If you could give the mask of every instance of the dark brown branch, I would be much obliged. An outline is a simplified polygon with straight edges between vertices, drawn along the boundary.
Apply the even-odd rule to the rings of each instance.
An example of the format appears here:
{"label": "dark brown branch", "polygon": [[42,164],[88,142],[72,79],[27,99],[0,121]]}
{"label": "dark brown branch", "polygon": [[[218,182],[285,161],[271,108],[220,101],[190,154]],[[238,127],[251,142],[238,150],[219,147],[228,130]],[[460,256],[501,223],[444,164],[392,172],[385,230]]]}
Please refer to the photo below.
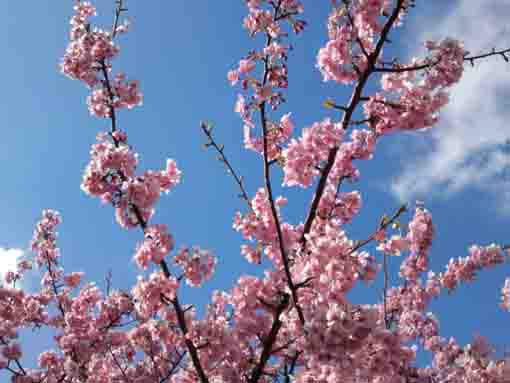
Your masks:
{"label": "dark brown branch", "polygon": [[509,57],[508,59],[507,54],[510,54],[510,48],[497,51],[493,48],[491,52],[479,55],[473,56],[466,56],[464,57],[464,61],[469,61],[473,66],[475,61],[481,59],[496,55],[500,55],[507,62],[509,62]]}
{"label": "dark brown branch", "polygon": [[388,280],[388,274],[387,255],[385,252],[383,255],[383,268],[384,276],[383,297],[383,302],[384,318],[384,322],[387,329],[391,328],[390,327],[390,324],[388,320],[387,309],[387,302]]}
{"label": "dark brown branch", "polygon": [[[410,66],[395,66],[387,68],[388,67],[375,67],[373,72],[388,73],[400,73],[405,72],[422,70],[434,67],[436,65],[441,61],[441,57],[437,61],[433,62],[428,62],[420,65]],[[468,61],[473,67],[475,61],[497,55],[501,56],[506,62],[510,61],[508,57],[506,56],[510,54],[510,48],[497,51],[494,49],[490,52],[474,56],[465,56],[463,61]]]}
{"label": "dark brown branch", "polygon": [[[361,100],[363,90],[368,81],[369,77],[373,73],[375,66],[391,28],[398,18],[400,12],[403,8],[404,0],[398,0],[397,4],[391,15],[382,30],[374,51],[370,54],[366,69],[359,79],[346,111],[345,111],[341,122],[343,130],[347,129],[356,108]],[[336,155],[340,148],[336,147],[330,150],[327,161],[318,184],[313,201],[305,222],[303,234],[301,239],[303,249],[306,242],[306,236],[310,231],[318,209],[319,203],[326,187],[328,178],[334,164]]]}
{"label": "dark brown branch", "polygon": [[[188,331],[184,316],[184,312],[177,297],[171,301],[171,302],[176,312],[179,326],[184,336],[186,345],[194,367],[201,383],[209,383],[208,379],[203,369],[198,356],[198,352],[192,341],[186,338]],[[105,61],[100,62],[101,67],[101,71],[104,77],[103,83],[107,91],[109,103],[111,126],[111,134],[117,130],[115,109],[113,106],[114,95],[108,74],[108,69]],[[135,204],[130,204],[141,228],[145,232],[147,228],[147,222],[144,220],[140,210]],[[164,260],[159,264],[166,278],[170,278],[171,276],[168,266]],[[121,12],[125,9],[121,7],[123,1],[119,0],[118,5],[119,5],[117,13]],[[115,144],[118,148],[119,142],[112,135]]]}
{"label": "dark brown branch", "polygon": [[[16,375],[26,375],[26,372],[24,368],[23,368],[19,359],[14,359],[14,361],[16,365],[21,372],[22,373],[10,369],[10,371]],[[6,346],[8,346],[8,342],[3,339],[3,337],[0,337],[0,343]]]}
{"label": "dark brown branch", "polygon": [[348,108],[347,107],[335,104],[333,100],[329,99],[327,99],[323,104],[326,108],[330,108],[340,110],[345,112]]}
{"label": "dark brown branch", "polygon": [[302,353],[298,351],[294,356],[291,361],[290,367],[289,368],[286,364],[285,369],[285,383],[290,383],[291,381],[291,377],[293,373],[300,355]]}
{"label": "dark brown branch", "polygon": [[188,330],[185,318],[184,312],[180,304],[177,295],[171,302],[176,312],[177,316],[178,323],[183,333],[186,345],[191,358],[195,369],[199,378],[202,383],[208,383],[208,379],[201,365],[198,355],[197,349],[193,343],[191,339],[187,338]]}
{"label": "dark brown branch", "polygon": [[120,18],[121,13],[127,11],[123,4],[123,0],[116,0],[117,7],[116,8],[115,12],[115,16],[111,34],[112,34],[112,38],[113,40],[116,36]]}
{"label": "dark brown branch", "polygon": [[176,352],[178,356],[178,360],[175,363],[174,362],[172,367],[166,376],[161,379],[159,383],[162,383],[169,379],[175,372],[177,368],[180,364],[184,357],[186,353],[187,352],[179,353],[177,350]]}
{"label": "dark brown branch", "polygon": [[374,72],[390,73],[399,73],[412,71],[416,71],[426,69],[434,66],[438,64],[441,60],[437,60],[436,62],[432,63],[426,63],[421,65],[409,66],[398,66],[389,68],[383,67],[376,67],[374,68]]}
{"label": "dark brown branch", "polygon": [[352,254],[367,244],[374,240],[376,236],[379,231],[384,230],[389,226],[393,224],[403,213],[407,211],[407,205],[402,205],[397,211],[390,219],[381,221],[381,222],[376,232],[366,239],[357,243],[348,253],[347,256]]}
{"label": "dark brown branch", "polygon": [[[369,53],[366,50],[358,34],[356,34],[356,41],[358,44],[366,60],[367,58],[367,61],[370,57]],[[348,10],[348,2],[345,0],[343,0],[346,11],[346,15],[349,21],[350,25],[354,28],[354,21],[352,17],[352,16]]]}
{"label": "dark brown branch", "polygon": [[367,119],[357,120],[352,120],[350,123],[350,125],[363,125],[369,123],[373,121],[373,118],[365,118]]}
{"label": "dark brown branch", "polygon": [[[109,102],[109,108],[111,124],[111,133],[117,132],[117,122],[115,109],[113,106],[114,95],[110,81],[108,73],[108,69],[105,61],[103,60],[100,64],[102,73],[104,77],[104,81],[103,82],[105,87],[107,91]],[[118,146],[118,141],[114,138],[115,145]]]}
{"label": "dark brown branch", "polygon": [[121,372],[125,380],[125,382],[131,382],[131,381],[127,375],[125,370],[121,365],[117,358],[113,352],[113,351],[110,345],[109,350],[111,355],[117,367]]}
{"label": "dark brown branch", "polygon": [[[304,315],[298,301],[297,291],[293,282],[289,264],[289,260],[286,251],[284,247],[283,238],[280,222],[274,199],[272,190],[270,168],[268,154],[268,130],[266,114],[266,103],[265,101],[260,104],[260,117],[263,133],[263,170],[265,186],[277,234],[279,248],[285,273],[290,291],[292,295],[293,302],[298,314],[301,323],[304,327],[305,321]],[[264,70],[262,86],[266,85],[270,70],[269,58],[267,55],[264,60]],[[274,17],[276,19],[281,4],[281,0],[275,8]],[[272,37],[267,33],[266,43],[266,47],[270,45],[272,41]]]}
{"label": "dark brown branch", "polygon": [[224,149],[223,145],[218,145],[215,141],[211,129],[205,122],[201,122],[200,126],[202,130],[207,137],[209,142],[205,143],[206,147],[212,146],[219,154],[221,160],[225,165],[229,174],[233,177],[235,181],[238,185],[241,192],[240,197],[245,200],[251,210],[251,203],[243,183],[243,178],[237,175],[236,171],[235,171],[224,153]]}
{"label": "dark brown branch", "polygon": [[249,381],[251,383],[257,383],[260,377],[263,375],[264,369],[270,357],[272,352],[272,348],[276,341],[278,332],[283,324],[280,319],[280,316],[289,304],[289,294],[282,294],[280,301],[275,310],[274,315],[274,320],[271,328],[269,333],[263,342],[264,346],[258,362],[252,373],[252,375]]}

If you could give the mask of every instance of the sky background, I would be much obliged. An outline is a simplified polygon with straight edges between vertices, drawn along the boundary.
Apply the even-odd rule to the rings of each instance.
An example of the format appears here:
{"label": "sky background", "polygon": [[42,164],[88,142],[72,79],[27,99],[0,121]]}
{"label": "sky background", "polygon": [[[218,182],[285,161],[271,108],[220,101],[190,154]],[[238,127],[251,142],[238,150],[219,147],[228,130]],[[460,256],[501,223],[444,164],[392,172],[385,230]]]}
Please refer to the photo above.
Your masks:
{"label": "sky background", "polygon": [[[236,169],[245,177],[250,196],[262,185],[262,168],[259,156],[242,148],[242,123],[233,110],[237,90],[230,87],[225,76],[249,50],[261,47],[261,41],[250,39],[241,25],[246,11],[243,1],[215,2],[161,1],[132,1],[127,2],[133,30],[120,38],[121,53],[113,67],[140,81],[145,105],[119,115],[121,129],[128,131],[130,142],[140,154],[140,169],[163,169],[167,158],[174,158],[183,172],[183,181],[169,196],[162,196],[152,222],[168,224],[178,246],[197,245],[212,250],[219,260],[216,274],[202,289],[183,289],[181,300],[202,309],[214,289],[230,289],[241,274],[260,274],[263,269],[249,265],[240,254],[241,236],[232,229],[233,214],[244,207],[235,186],[213,154],[200,148],[205,141],[198,124],[202,119],[213,122],[216,139],[225,145],[227,155]],[[58,232],[66,271],[85,271],[87,280],[103,285],[106,274],[111,269],[114,287],[129,289],[139,272],[131,260],[136,244],[143,236],[139,230],[126,231],[116,224],[111,206],[104,205],[80,191],[81,175],[89,159],[89,149],[99,131],[109,129],[108,121],[90,117],[86,105],[87,88],[59,74],[58,64],[66,46],[73,1],[42,2],[6,2],[0,15],[0,43],[4,58],[0,64],[4,91],[0,93],[0,171],[2,175],[0,235],[0,270],[7,270],[21,251],[25,252],[42,209],[51,208],[61,212],[64,222]],[[387,137],[380,142],[374,160],[359,164],[362,175],[360,181],[344,190],[361,190],[364,207],[354,223],[345,228],[352,239],[365,239],[374,229],[383,213],[391,214],[404,202],[422,200],[433,215],[437,234],[431,256],[432,270],[442,271],[451,257],[465,256],[471,244],[510,243],[507,226],[510,219],[510,147],[504,143],[510,138],[509,122],[510,65],[496,56],[466,70],[462,83],[453,90],[451,104],[442,115],[442,121],[430,132]],[[466,48],[474,53],[510,46],[508,20],[510,0],[475,0],[453,1],[434,0],[418,4],[405,26],[397,31],[390,52],[404,59],[419,54],[422,40],[450,36],[464,40]],[[307,1],[305,17],[310,25],[303,35],[290,41],[294,47],[289,60],[290,86],[286,95],[288,102],[273,117],[291,111],[298,130],[326,117],[338,119],[339,115],[321,106],[326,97],[346,103],[351,89],[323,82],[314,62],[318,50],[327,39],[325,23],[330,2]],[[510,271],[507,264],[498,269],[482,273],[477,284],[462,287],[452,296],[445,295],[431,306],[441,321],[441,335],[458,337],[461,343],[469,342],[473,334],[481,333],[501,347],[510,344],[507,315],[498,308],[500,287]],[[312,190],[280,188],[281,171],[274,170],[275,189],[291,199],[283,211],[284,218],[295,224],[303,221]],[[355,303],[375,303],[381,295],[380,282],[368,288],[357,289],[351,297]],[[34,365],[36,352],[50,344],[48,335],[27,338],[27,366]],[[99,15],[95,20],[110,29],[115,1],[96,0]],[[27,289],[34,290],[39,284],[35,273],[24,282]],[[393,277],[395,281],[400,260],[392,260]]]}

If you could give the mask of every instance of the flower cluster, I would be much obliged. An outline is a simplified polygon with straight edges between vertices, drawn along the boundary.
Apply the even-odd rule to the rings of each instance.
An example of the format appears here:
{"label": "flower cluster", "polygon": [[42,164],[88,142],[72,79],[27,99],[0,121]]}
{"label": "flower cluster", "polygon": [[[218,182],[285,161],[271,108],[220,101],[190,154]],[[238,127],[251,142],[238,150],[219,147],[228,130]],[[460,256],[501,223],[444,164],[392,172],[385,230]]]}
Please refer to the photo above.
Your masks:
{"label": "flower cluster", "polygon": [[110,88],[96,88],[88,98],[87,103],[89,108],[90,114],[100,117],[111,117],[111,112],[112,108],[118,109],[125,108],[131,109],[142,104],[143,96],[139,89],[139,85],[138,81],[126,81],[125,75],[120,73],[115,76]]}
{"label": "flower cluster", "polygon": [[[97,136],[99,142],[93,145],[91,151],[91,159],[85,171],[81,187],[88,194],[99,197],[103,202],[112,203],[116,209],[116,216],[120,225],[124,227],[134,227],[140,224],[140,216],[145,222],[153,215],[153,207],[158,200],[162,192],[168,193],[180,180],[180,173],[174,160],[167,160],[167,167],[161,171],[147,171],[141,176],[136,176],[135,172],[138,161],[138,155],[127,144],[116,139],[111,139],[107,134],[101,134]],[[127,136],[123,133],[123,140],[127,141]]]}
{"label": "flower cluster", "polygon": [[116,56],[119,52],[119,48],[114,44],[110,33],[96,28],[91,30],[89,18],[95,15],[96,11],[90,2],[78,2],[75,8],[75,14],[71,20],[71,25],[70,42],[67,48],[61,64],[61,69],[63,73],[71,78],[83,81],[88,87],[93,87],[100,82],[98,73],[105,64],[105,60],[109,60]]}
{"label": "flower cluster", "polygon": [[402,263],[400,269],[400,275],[409,281],[416,281],[420,275],[428,269],[428,256],[434,235],[434,227],[432,221],[432,216],[425,208],[417,207],[413,218],[409,224],[409,231],[406,237],[411,253]]}
{"label": "flower cluster", "polygon": [[[276,265],[281,267],[282,263],[275,223],[267,193],[264,189],[259,189],[250,204],[252,210],[244,215],[238,212],[234,218],[233,228],[237,231],[242,233],[243,237],[248,240],[257,242],[256,249],[246,245],[242,245],[242,254],[246,257],[248,261],[255,263],[260,263],[262,249],[267,257]],[[296,248],[300,236],[302,232],[302,228],[283,223],[281,227],[283,238],[283,247],[288,250]],[[285,204],[286,200],[282,198],[278,198],[276,202],[278,207]]]}
{"label": "flower cluster", "polygon": [[[287,19],[296,33],[300,33],[305,25],[305,21],[290,19],[288,16],[299,14],[303,12],[304,8],[300,0],[281,0],[276,7],[274,2],[265,0],[247,0],[246,4],[250,13],[244,18],[244,27],[253,35],[260,33],[264,33],[274,38],[280,37],[283,33],[279,20]],[[265,3],[269,4],[275,9],[272,11],[261,7]]]}
{"label": "flower cluster", "polygon": [[166,305],[162,298],[163,297],[167,302],[171,300],[175,299],[179,283],[175,278],[167,278],[163,272],[153,272],[147,280],[140,276],[137,283],[133,289],[133,295],[136,300],[135,309],[143,318],[149,318],[154,315],[157,311],[166,307]]}
{"label": "flower cluster", "polygon": [[182,249],[175,255],[174,260],[175,264],[181,267],[185,278],[188,285],[195,287],[200,287],[204,281],[210,279],[214,271],[217,261],[215,257],[213,257],[209,251],[201,249],[197,247],[193,247],[192,249],[184,248]]}
{"label": "flower cluster", "polygon": [[[343,180],[354,181],[361,176],[353,161],[372,159],[378,138],[389,131],[422,129],[436,122],[438,110],[448,101],[446,90],[460,79],[466,54],[461,44],[451,39],[425,43],[431,57],[404,66],[381,57],[388,32],[401,23],[413,0],[357,0],[333,1],[333,11],[328,20],[329,40],[316,59],[324,79],[342,83],[358,82],[340,121],[324,119],[303,130],[300,137],[292,139],[294,127],[290,112],[274,119],[266,106],[278,107],[284,100],[281,90],[288,86],[286,27],[300,33],[305,23],[297,18],[304,10],[299,0],[244,0],[249,12],[243,23],[251,35],[265,34],[265,48],[251,51],[227,76],[233,85],[239,82],[248,95],[240,95],[235,108],[245,123],[244,147],[264,155],[265,187],[257,190],[245,214],[235,214],[233,226],[250,243],[241,245],[241,254],[258,265],[269,259],[269,266],[259,277],[242,275],[229,292],[216,291],[204,313],[190,305],[182,305],[177,294],[183,280],[197,288],[213,275],[217,261],[209,251],[196,247],[179,249],[169,263],[166,259],[176,244],[166,225],[150,222],[158,199],[179,183],[181,174],[174,161],[168,159],[165,170],[138,172],[139,156],[129,144],[127,134],[118,129],[116,111],[140,105],[143,97],[137,81],[127,81],[125,74],[112,75],[111,59],[120,52],[113,38],[129,29],[119,18],[125,8],[119,0],[113,32],[106,32],[89,24],[96,11],[90,2],[77,0],[71,24],[70,42],[62,63],[62,72],[92,88],[88,103],[91,114],[111,119],[111,132],[99,135],[81,183],[83,191],[115,206],[118,223],[124,227],[140,226],[144,233],[133,258],[139,268],[160,267],[141,277],[130,291],[111,290],[110,279],[105,294],[93,283],[86,283],[82,272],[65,272],[60,262],[56,228],[62,222],[59,213],[46,209],[36,227],[31,245],[37,265],[43,269],[41,291],[27,293],[14,284],[32,264],[22,260],[17,271],[6,274],[7,285],[0,286],[0,369],[12,374],[13,383],[104,382],[267,383],[278,380],[301,383],[322,382],[427,383],[431,382],[500,383],[509,381],[508,361],[497,360],[487,340],[477,335],[467,346],[440,334],[440,320],[429,311],[432,300],[464,283],[473,281],[480,270],[504,263],[506,256],[500,246],[471,246],[467,257],[451,260],[442,274],[429,271],[429,256],[435,232],[431,213],[419,206],[405,229],[396,220],[405,209],[392,219],[399,234],[387,235],[388,220],[364,240],[350,240],[348,225],[362,209],[361,192],[343,190]],[[283,185],[306,188],[319,181],[304,222],[294,225],[286,221],[282,209],[288,198],[274,195],[268,168],[276,162],[283,167]],[[53,330],[56,349],[39,354],[38,369],[29,370],[22,365],[23,350],[18,339],[21,330],[44,326]],[[353,289],[372,283],[378,277],[385,277],[381,300],[367,305],[352,303]],[[376,250],[395,257],[407,252],[400,265],[400,282],[388,274],[392,271],[371,254],[376,240]],[[366,98],[368,76],[382,72],[382,91]],[[501,289],[501,308],[510,311],[510,278]],[[431,354],[431,366],[417,368],[417,353],[423,350]],[[363,102],[366,120],[353,121]],[[262,135],[255,134],[256,122],[261,124]],[[353,125],[366,125],[369,129],[352,129]]]}
{"label": "flower cluster", "polygon": [[[239,94],[235,109],[240,115],[244,123],[244,139],[245,147],[256,151],[260,153],[264,153],[264,135],[267,142],[267,155],[270,160],[278,159],[281,150],[280,145],[290,137],[293,129],[293,124],[290,119],[290,113],[282,117],[279,123],[270,121],[263,117],[263,135],[256,136],[251,132],[255,127],[253,119],[253,113],[267,103],[275,110],[285,100],[281,90],[288,87],[287,57],[290,46],[282,44],[282,38],[286,36],[283,26],[284,22],[290,24],[296,33],[301,32],[306,24],[303,20],[296,20],[295,16],[303,12],[303,6],[299,0],[283,0],[278,2],[262,0],[263,1],[246,1],[249,12],[243,23],[253,36],[258,33],[265,33],[267,37],[267,44],[262,50],[250,52],[248,56],[240,60],[237,68],[228,72],[227,77],[231,84],[235,86],[240,80],[243,90],[251,91],[251,96],[247,97]],[[260,80],[255,77],[258,63],[263,67],[263,73]]]}
{"label": "flower cluster", "polygon": [[329,40],[324,47],[320,49],[317,58],[317,66],[322,74],[324,81],[334,81],[345,84],[353,83],[358,77],[358,73],[364,71],[367,67],[368,59],[375,49],[374,39],[381,33],[384,18],[383,15],[389,11],[390,2],[383,0],[373,0],[371,1],[354,1],[334,7],[328,19]]}
{"label": "flower cluster", "polygon": [[[447,89],[459,81],[463,72],[463,63],[466,52],[460,42],[448,38],[439,43],[427,42],[426,46],[430,52],[430,57],[424,60],[414,59],[409,67],[398,65],[393,66],[394,73],[389,73],[382,76],[382,89],[387,92],[388,96],[381,92],[375,94],[364,106],[365,115],[371,120],[370,127],[380,134],[384,134],[398,130],[417,130],[430,127],[438,121],[438,111],[449,102]],[[424,68],[422,77],[418,77],[416,70],[412,70],[413,67],[418,68]]]}
{"label": "flower cluster", "polygon": [[56,262],[60,255],[60,251],[56,243],[57,236],[56,227],[63,222],[60,215],[57,211],[51,210],[44,210],[42,219],[37,223],[31,243],[31,250],[36,252],[36,261],[39,266],[47,264],[49,262]]}
{"label": "flower cluster", "polygon": [[303,129],[302,137],[298,140],[292,139],[283,154],[285,160],[284,173],[284,184],[288,186],[298,185],[304,187],[310,186],[314,178],[320,174],[319,165],[328,159],[330,149],[339,146],[344,133],[340,123],[335,123],[329,119],[327,119],[321,122],[315,123],[309,128]]}
{"label": "flower cluster", "polygon": [[471,282],[475,280],[476,272],[486,268],[497,266],[505,262],[506,258],[504,253],[502,252],[501,247],[493,244],[485,247],[473,246],[469,249],[470,256],[455,259],[451,259],[447,267],[445,272],[440,274],[438,278],[441,282],[442,286],[450,291],[455,289],[460,282]]}
{"label": "flower cluster", "polygon": [[[268,128],[266,136],[267,144],[267,155],[269,160],[276,160],[280,158],[282,150],[281,145],[288,140],[291,136],[294,128],[294,124],[290,117],[290,112],[281,118],[279,123],[268,122]],[[245,148],[253,150],[261,154],[264,154],[264,144],[262,137],[251,138],[251,133],[252,127],[249,125],[245,125],[244,140]]]}
{"label": "flower cluster", "polygon": [[148,226],[145,231],[145,240],[139,245],[134,258],[138,266],[144,269],[148,267],[150,262],[159,265],[166,255],[168,255],[173,248],[174,244],[172,236],[168,233],[166,225],[162,224],[157,224]]}

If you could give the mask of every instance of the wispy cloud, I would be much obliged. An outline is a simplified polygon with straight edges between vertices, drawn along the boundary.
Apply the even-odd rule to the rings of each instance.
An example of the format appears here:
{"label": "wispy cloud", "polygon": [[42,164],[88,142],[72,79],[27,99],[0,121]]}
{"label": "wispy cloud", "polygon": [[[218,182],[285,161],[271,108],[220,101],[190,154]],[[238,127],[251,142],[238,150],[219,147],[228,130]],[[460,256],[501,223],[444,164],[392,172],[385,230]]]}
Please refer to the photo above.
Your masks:
{"label": "wispy cloud", "polygon": [[[506,63],[501,57],[491,57],[472,67],[468,65],[461,81],[451,92],[451,102],[441,115],[441,121],[432,132],[433,149],[418,156],[405,156],[403,172],[395,178],[391,189],[399,199],[406,201],[426,195],[438,195],[439,191],[443,197],[470,187],[477,188],[493,194],[498,203],[497,210],[510,212],[510,194],[501,192],[510,188],[510,63]],[[510,15],[510,0],[459,0],[447,15],[442,18],[436,15],[433,23],[428,19],[418,19],[420,26],[417,35],[421,41],[428,39],[439,39],[448,36],[464,41],[466,49],[475,54],[489,51],[494,47],[499,49],[510,47],[510,32],[507,21]]]}
{"label": "wispy cloud", "polygon": [[17,264],[20,260],[23,255],[23,250],[16,248],[0,248],[0,282],[4,281],[5,274],[9,271],[17,271]]}

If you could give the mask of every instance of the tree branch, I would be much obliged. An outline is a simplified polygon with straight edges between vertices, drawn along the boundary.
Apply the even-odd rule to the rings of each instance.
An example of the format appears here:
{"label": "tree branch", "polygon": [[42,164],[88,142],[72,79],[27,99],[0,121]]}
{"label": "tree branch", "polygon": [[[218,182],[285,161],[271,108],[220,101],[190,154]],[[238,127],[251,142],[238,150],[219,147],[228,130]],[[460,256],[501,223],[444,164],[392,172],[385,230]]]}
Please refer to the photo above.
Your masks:
{"label": "tree branch", "polygon": [[[301,323],[304,327],[305,321],[304,315],[298,301],[297,291],[293,282],[289,264],[289,260],[284,247],[283,240],[283,236],[277,210],[275,204],[272,190],[270,168],[268,154],[268,131],[265,106],[267,102],[263,101],[260,106],[260,117],[263,133],[263,168],[265,187],[272,213],[277,234],[279,248],[288,285],[291,292],[293,301],[297,311]],[[269,58],[267,55],[264,60],[264,70],[262,86],[266,85],[270,69],[269,64]],[[266,47],[270,46],[273,38],[267,33],[266,43]],[[275,19],[277,17],[279,8],[281,4],[281,0],[275,8],[274,17]]]}
{"label": "tree branch", "polygon": [[389,226],[395,222],[403,213],[407,211],[407,207],[406,205],[402,205],[392,217],[388,220],[384,220],[384,222],[381,222],[378,229],[368,238],[362,241],[357,243],[353,248],[351,248],[347,255],[351,255],[352,254],[367,244],[374,240],[376,236],[378,231],[383,230],[384,230]]}
{"label": "tree branch", "polygon": [[242,177],[237,175],[235,171],[224,153],[224,149],[223,145],[219,145],[216,143],[212,134],[211,127],[206,124],[205,122],[201,122],[200,126],[202,130],[207,137],[209,142],[205,143],[206,147],[212,146],[219,154],[219,158],[225,165],[227,169],[227,173],[230,174],[238,185],[241,192],[242,193],[238,196],[247,202],[249,208],[252,209],[250,200],[244,186]]}
{"label": "tree branch", "polygon": [[269,333],[263,342],[264,346],[257,365],[253,371],[252,375],[248,383],[257,383],[258,379],[262,376],[265,366],[271,355],[272,348],[276,341],[278,332],[283,324],[280,319],[281,314],[289,304],[289,295],[285,293],[281,295],[280,301],[275,310],[273,323]]}
{"label": "tree branch", "polygon": [[[343,130],[347,129],[351,121],[352,116],[361,99],[364,88],[368,81],[368,79],[373,72],[378,58],[382,50],[383,46],[392,27],[398,18],[400,12],[403,8],[404,0],[398,0],[396,6],[388,20],[382,29],[381,34],[374,51],[370,54],[366,69],[359,79],[346,111],[345,111],[341,122]],[[301,238],[303,250],[306,242],[306,236],[310,231],[317,212],[320,200],[324,192],[327,182],[328,177],[333,167],[339,148],[336,147],[330,150],[327,161],[318,184],[314,198],[305,222],[302,238]]]}

